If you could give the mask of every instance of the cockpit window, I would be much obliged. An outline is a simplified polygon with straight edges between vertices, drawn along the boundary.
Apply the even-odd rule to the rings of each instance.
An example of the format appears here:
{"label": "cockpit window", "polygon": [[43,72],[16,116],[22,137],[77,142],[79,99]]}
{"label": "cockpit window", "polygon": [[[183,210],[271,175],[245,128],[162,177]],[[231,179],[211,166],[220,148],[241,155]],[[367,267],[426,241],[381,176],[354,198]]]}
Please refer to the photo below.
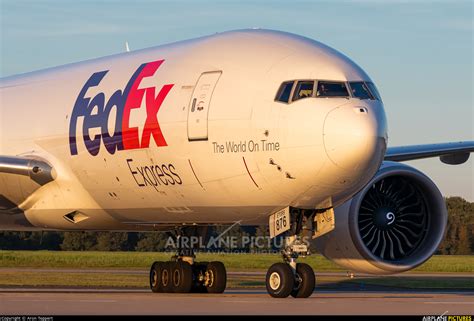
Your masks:
{"label": "cockpit window", "polygon": [[293,99],[292,100],[294,101],[305,98],[311,97],[313,96],[314,82],[315,81],[298,81],[293,95]]}
{"label": "cockpit window", "polygon": [[353,97],[361,99],[369,99],[373,100],[375,98],[374,97],[371,93],[366,83],[362,82],[350,82],[349,84],[351,89],[352,95]]}
{"label": "cockpit window", "polygon": [[349,95],[346,86],[344,82],[334,82],[324,81],[320,81],[318,82],[317,91],[317,97],[348,97]]}
{"label": "cockpit window", "polygon": [[282,83],[275,99],[277,101],[288,103],[289,102],[292,89],[294,83],[293,81],[290,81]]}
{"label": "cockpit window", "polygon": [[366,83],[370,90],[372,94],[377,100],[382,101],[380,94],[376,87],[374,83],[370,82],[366,82]]}

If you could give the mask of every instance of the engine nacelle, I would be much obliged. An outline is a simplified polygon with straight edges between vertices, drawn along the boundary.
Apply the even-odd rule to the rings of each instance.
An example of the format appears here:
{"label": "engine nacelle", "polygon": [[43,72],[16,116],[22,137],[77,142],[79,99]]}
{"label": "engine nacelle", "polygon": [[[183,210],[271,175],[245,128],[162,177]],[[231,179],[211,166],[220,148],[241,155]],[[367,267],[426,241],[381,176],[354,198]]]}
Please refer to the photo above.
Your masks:
{"label": "engine nacelle", "polygon": [[403,164],[385,161],[379,171],[366,187],[350,200],[335,209],[335,230],[315,240],[316,248],[327,258],[342,266],[354,271],[377,274],[393,274],[413,269],[430,258],[436,250],[443,238],[447,222],[447,212],[445,202],[438,188],[426,175],[411,167]]}

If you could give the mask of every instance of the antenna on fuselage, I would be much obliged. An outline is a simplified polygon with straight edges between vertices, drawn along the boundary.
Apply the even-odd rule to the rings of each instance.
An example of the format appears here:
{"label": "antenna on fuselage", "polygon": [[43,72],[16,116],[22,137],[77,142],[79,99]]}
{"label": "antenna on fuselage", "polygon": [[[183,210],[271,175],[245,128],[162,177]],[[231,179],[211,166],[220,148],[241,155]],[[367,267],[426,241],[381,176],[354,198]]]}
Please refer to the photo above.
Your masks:
{"label": "antenna on fuselage", "polygon": [[129,45],[127,40],[125,43],[125,48],[126,52],[130,52],[130,50]]}

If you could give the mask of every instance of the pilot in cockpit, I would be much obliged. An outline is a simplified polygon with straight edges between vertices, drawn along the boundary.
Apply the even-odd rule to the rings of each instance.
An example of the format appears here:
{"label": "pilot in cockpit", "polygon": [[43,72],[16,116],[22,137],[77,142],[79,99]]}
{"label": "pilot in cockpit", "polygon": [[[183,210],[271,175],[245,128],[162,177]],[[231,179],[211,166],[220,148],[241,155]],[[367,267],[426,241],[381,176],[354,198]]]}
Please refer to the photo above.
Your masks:
{"label": "pilot in cockpit", "polygon": [[322,83],[318,83],[317,97],[318,96],[326,96],[327,92],[327,90],[324,84]]}

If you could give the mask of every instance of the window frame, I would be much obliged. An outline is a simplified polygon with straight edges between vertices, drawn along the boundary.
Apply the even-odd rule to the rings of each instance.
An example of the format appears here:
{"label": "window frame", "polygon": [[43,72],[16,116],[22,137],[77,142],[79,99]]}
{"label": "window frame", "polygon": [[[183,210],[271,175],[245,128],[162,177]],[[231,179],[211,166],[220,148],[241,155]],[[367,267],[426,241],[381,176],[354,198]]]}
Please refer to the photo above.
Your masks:
{"label": "window frame", "polygon": [[[280,103],[286,104],[288,105],[294,102],[307,98],[339,98],[348,99],[355,98],[353,99],[365,100],[360,98],[353,95],[352,91],[352,87],[349,82],[360,82],[364,84],[367,88],[369,94],[373,97],[368,99],[369,100],[382,102],[380,95],[377,88],[373,82],[362,80],[354,80],[350,81],[348,80],[342,81],[338,80],[318,79],[290,79],[281,82],[278,90],[275,96],[274,101]],[[341,83],[345,85],[347,96],[317,96],[317,90],[320,82],[334,83],[337,84]],[[304,98],[294,100],[294,96],[298,83],[299,82],[313,82],[312,95]],[[288,102],[279,100],[278,99],[281,94],[282,85],[287,83],[291,83],[292,85]],[[378,97],[373,94],[371,89],[367,83],[371,83],[377,89],[377,93]]]}
{"label": "window frame", "polygon": [[[379,91],[374,82],[370,81],[364,81],[364,82],[369,90],[372,96],[374,96],[374,100],[382,102],[382,98]],[[372,88],[368,85],[371,84],[372,84],[374,88]],[[371,91],[375,91],[375,95],[373,92]]]}
{"label": "window frame", "polygon": [[[317,82],[317,85],[314,91],[315,97],[318,98],[341,98],[348,99],[353,97],[348,89],[349,88],[348,83],[347,81],[331,80],[317,79],[319,80],[315,80],[315,85]],[[345,85],[346,93],[347,91],[347,96],[318,96],[317,93],[318,86],[320,82],[335,83],[342,83]]]}
{"label": "window frame", "polygon": [[[295,84],[296,80],[285,80],[287,81],[283,81],[280,85],[274,100],[276,102],[286,104],[290,104],[292,101],[293,92],[294,92],[296,86]],[[292,86],[289,97],[288,102],[282,101],[278,99],[280,96],[282,92],[282,85],[288,83],[292,83]]]}
{"label": "window frame", "polygon": [[[347,84],[349,89],[350,87],[350,94],[351,98],[362,100],[370,100],[374,101],[378,100],[373,94],[371,91],[370,87],[366,84],[369,82],[362,80],[358,81],[348,81]],[[353,95],[352,90],[351,82],[356,83],[362,83],[366,86],[368,93],[370,96],[371,97],[367,99],[363,99],[359,97]]]}
{"label": "window frame", "polygon": [[[298,101],[307,98],[314,98],[316,93],[316,86],[317,80],[313,79],[296,79],[298,80],[294,80],[294,86],[292,91],[291,102]],[[297,85],[298,87],[298,82],[313,82],[313,85],[312,92],[311,96],[306,97],[294,100],[294,95],[296,91]]]}

